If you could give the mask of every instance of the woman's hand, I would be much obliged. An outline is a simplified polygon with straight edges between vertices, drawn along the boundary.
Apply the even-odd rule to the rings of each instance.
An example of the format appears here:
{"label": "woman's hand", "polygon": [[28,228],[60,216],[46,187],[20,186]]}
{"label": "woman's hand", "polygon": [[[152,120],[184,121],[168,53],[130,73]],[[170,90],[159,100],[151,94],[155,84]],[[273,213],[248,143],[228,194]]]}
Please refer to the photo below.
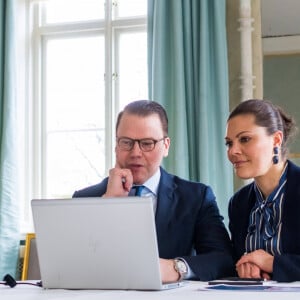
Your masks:
{"label": "woman's hand", "polygon": [[239,277],[250,278],[260,278],[262,277],[266,279],[270,279],[270,275],[273,271],[273,266],[274,258],[272,255],[261,249],[245,254],[245,256],[244,254],[236,264],[236,267]]}
{"label": "woman's hand", "polygon": [[239,263],[239,265],[236,265],[236,269],[238,274],[240,278],[261,278],[261,271],[259,267],[254,264],[247,262],[243,263]]}

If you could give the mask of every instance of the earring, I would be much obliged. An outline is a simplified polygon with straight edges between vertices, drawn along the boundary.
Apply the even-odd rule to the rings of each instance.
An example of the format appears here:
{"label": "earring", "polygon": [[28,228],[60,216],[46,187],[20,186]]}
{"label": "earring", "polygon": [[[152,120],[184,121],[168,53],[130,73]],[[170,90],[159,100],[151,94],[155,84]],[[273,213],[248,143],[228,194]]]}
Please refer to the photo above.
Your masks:
{"label": "earring", "polygon": [[279,149],[277,146],[273,148],[273,154],[274,154],[272,159],[273,163],[274,164],[278,164],[279,160],[279,155],[278,157]]}

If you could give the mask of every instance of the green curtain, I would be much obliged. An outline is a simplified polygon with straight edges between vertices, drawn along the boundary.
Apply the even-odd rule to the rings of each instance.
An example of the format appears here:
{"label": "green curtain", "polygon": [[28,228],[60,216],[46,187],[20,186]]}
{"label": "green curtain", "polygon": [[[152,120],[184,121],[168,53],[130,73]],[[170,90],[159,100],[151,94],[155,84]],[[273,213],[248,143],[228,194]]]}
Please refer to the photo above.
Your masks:
{"label": "green curtain", "polygon": [[15,125],[17,120],[16,113],[16,83],[15,74],[16,70],[15,63],[15,27],[14,15],[15,9],[15,0],[1,0],[0,3],[0,280],[2,280],[3,276],[8,273],[16,277],[20,239],[19,228],[19,209],[17,193],[17,136],[17,129]]}
{"label": "green curtain", "polygon": [[226,121],[229,111],[229,97],[226,28],[226,0],[148,0],[148,35],[149,95],[151,99],[163,104],[168,113],[170,126],[171,148],[168,158],[163,162],[167,170],[188,179],[200,181],[211,186],[216,195],[219,206],[227,225],[227,203],[233,192],[232,168],[227,160],[224,139]]}

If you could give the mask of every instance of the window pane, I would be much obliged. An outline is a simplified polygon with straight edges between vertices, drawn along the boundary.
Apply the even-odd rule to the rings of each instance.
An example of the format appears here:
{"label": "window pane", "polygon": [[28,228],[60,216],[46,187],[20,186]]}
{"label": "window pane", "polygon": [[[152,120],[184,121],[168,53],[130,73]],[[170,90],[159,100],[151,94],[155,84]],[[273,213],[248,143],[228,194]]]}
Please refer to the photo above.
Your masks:
{"label": "window pane", "polygon": [[[146,36],[147,14],[147,0],[29,0],[26,13],[26,28],[34,27],[26,32],[30,35],[28,56],[23,63],[31,68],[22,74],[30,74],[30,80],[24,75],[24,82],[28,83],[29,98],[33,116],[28,118],[28,127],[33,132],[28,135],[28,153],[33,153],[27,161],[27,152],[24,150],[24,161],[29,164],[20,190],[24,197],[24,221],[28,226],[30,222],[30,204],[27,200],[37,197],[70,197],[75,190],[98,182],[106,176],[108,168],[114,165],[114,145],[115,141],[114,128],[116,114],[126,104],[134,99],[147,98],[147,46]],[[118,22],[111,22],[110,16],[119,17]],[[111,13],[104,10],[109,7],[113,7]],[[104,49],[112,51],[107,54]],[[33,57],[32,64],[29,56]],[[104,74],[107,79],[104,83]]]}
{"label": "window pane", "polygon": [[105,12],[104,1],[106,0],[51,0],[44,3],[45,13],[45,19],[43,23],[49,23],[47,24],[56,23],[60,23],[80,21],[84,20],[87,21],[89,20],[104,19]]}
{"label": "window pane", "polygon": [[100,35],[99,36],[85,37],[58,39],[50,39],[46,44],[46,104],[46,152],[46,188],[48,197],[70,194],[76,189],[99,181],[99,176],[103,176],[105,167],[104,154],[105,109],[104,102],[104,38]]}
{"label": "window pane", "polygon": [[93,131],[49,133],[47,140],[47,148],[48,152],[47,159],[47,172],[46,176],[47,182],[47,197],[51,198],[68,197],[72,196],[73,192],[76,190],[99,182],[104,175],[105,169],[104,130],[96,130]]}
{"label": "window pane", "polygon": [[117,1],[116,12],[116,17],[120,17],[141,16],[145,16],[147,13],[147,0],[119,0]]}
{"label": "window pane", "polygon": [[96,36],[94,37],[82,37],[76,38],[54,39],[49,40],[47,44],[46,71],[47,111],[47,126],[48,130],[56,130],[100,128],[104,128],[105,121],[104,116],[104,40],[103,36]]}
{"label": "window pane", "polygon": [[119,94],[120,108],[123,108],[128,102],[139,99],[148,99],[147,67],[147,37],[146,32],[134,32],[130,33],[120,33],[119,64]]}

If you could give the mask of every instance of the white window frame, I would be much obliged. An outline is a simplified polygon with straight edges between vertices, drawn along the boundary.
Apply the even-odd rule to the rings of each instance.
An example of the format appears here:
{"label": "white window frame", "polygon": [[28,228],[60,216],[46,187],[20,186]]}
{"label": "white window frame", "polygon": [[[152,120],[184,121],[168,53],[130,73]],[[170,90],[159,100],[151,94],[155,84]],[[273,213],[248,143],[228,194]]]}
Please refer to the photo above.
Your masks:
{"label": "white window frame", "polygon": [[[119,110],[119,99],[117,74],[119,69],[118,60],[118,51],[115,49],[118,44],[118,38],[120,33],[126,31],[147,31],[147,17],[127,18],[112,19],[113,0],[107,0],[106,9],[106,20],[62,24],[37,26],[39,23],[36,3],[45,0],[18,0],[19,9],[23,17],[21,22],[26,22],[25,28],[24,23],[19,26],[22,30],[22,40],[24,56],[24,61],[18,63],[22,63],[23,90],[25,91],[22,96],[26,107],[24,119],[24,138],[25,150],[23,154],[24,158],[24,181],[21,187],[25,202],[20,207],[27,212],[21,226],[21,231],[26,232],[32,226],[30,214],[30,200],[33,198],[39,198],[46,197],[45,184],[45,176],[46,172],[44,163],[46,155],[44,146],[45,142],[43,132],[43,126],[46,114],[43,104],[45,93],[43,89],[45,86],[45,74],[42,66],[45,55],[43,46],[43,42],[47,39],[60,36],[77,35],[104,34],[106,42],[105,45],[105,105],[106,127],[105,141],[106,145],[106,173],[114,164],[115,121]],[[31,16],[35,16],[34,20]]]}

